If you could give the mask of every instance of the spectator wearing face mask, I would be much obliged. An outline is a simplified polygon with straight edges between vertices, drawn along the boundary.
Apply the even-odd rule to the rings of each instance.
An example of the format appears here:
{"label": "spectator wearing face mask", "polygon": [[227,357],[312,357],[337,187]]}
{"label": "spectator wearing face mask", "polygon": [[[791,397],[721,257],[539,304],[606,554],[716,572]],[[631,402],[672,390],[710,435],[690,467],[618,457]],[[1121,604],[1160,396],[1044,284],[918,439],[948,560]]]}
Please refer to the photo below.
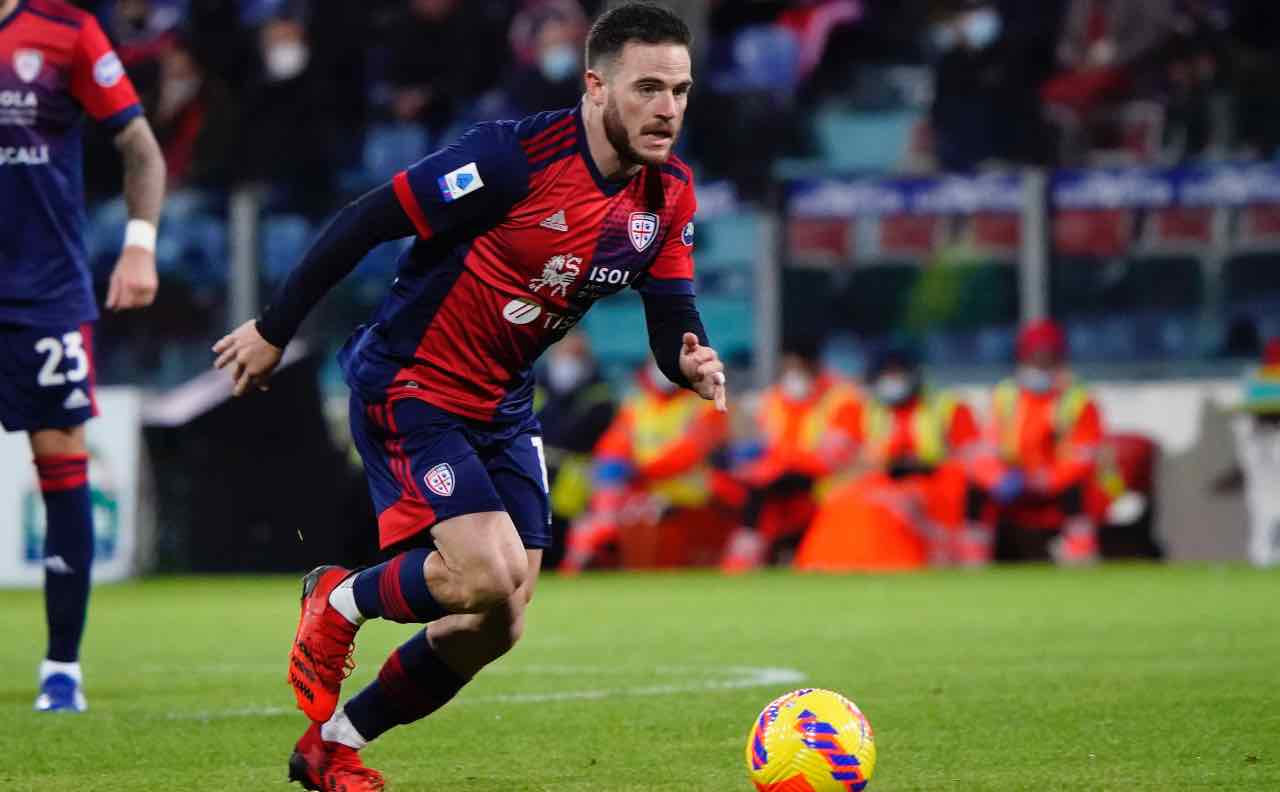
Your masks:
{"label": "spectator wearing face mask", "polygon": [[511,34],[513,48],[517,54],[517,68],[504,87],[506,103],[512,115],[519,117],[547,108],[569,107],[577,104],[584,92],[582,58],[586,29],[586,19],[576,0],[552,0],[540,4],[518,14],[512,23]]}
{"label": "spectator wearing face mask", "polygon": [[1035,161],[1044,156],[1038,143],[1042,138],[1036,76],[1028,64],[1033,60],[1027,51],[1034,40],[1023,31],[1007,26],[999,6],[991,0],[960,0],[946,9],[929,29],[930,51],[934,54],[936,87],[929,118],[934,132],[936,160],[944,170],[967,171],[985,164]]}
{"label": "spectator wearing face mask", "polygon": [[1096,525],[1086,510],[1085,494],[1095,469],[1103,432],[1100,411],[1087,389],[1076,381],[1068,366],[1066,339],[1059,325],[1045,319],[1028,325],[1019,335],[1016,347],[1018,365],[1014,378],[1001,382],[995,389],[983,450],[973,469],[974,483],[967,508],[969,520],[991,519],[996,527],[995,554],[996,560],[1053,560],[1059,563],[1079,563],[1096,559],[1098,548]]}
{"label": "spectator wearing face mask", "polygon": [[593,492],[588,512],[571,524],[561,571],[572,572],[608,563],[627,527],[640,524],[654,525],[674,510],[705,509],[725,487],[721,473],[712,466],[712,458],[723,449],[728,437],[727,415],[692,391],[672,384],[652,359],[636,376],[634,390],[624,399],[614,419],[594,450]]}
{"label": "spectator wearing face mask", "polygon": [[273,189],[281,204],[309,212],[325,212],[331,205],[335,118],[334,100],[314,62],[307,28],[299,18],[271,18],[259,29],[257,37],[261,68],[246,97],[239,155],[241,178],[264,184]]}
{"label": "spectator wearing face mask", "polygon": [[591,453],[612,420],[616,409],[611,386],[602,376],[586,336],[579,333],[571,333],[551,348],[541,375],[535,399],[536,414],[542,426],[544,450],[551,496],[553,545],[544,558],[544,565],[551,567],[558,565],[569,523],[585,511],[591,491]]}
{"label": "spectator wearing face mask", "polygon": [[803,340],[791,343],[783,356],[778,382],[763,393],[758,419],[762,457],[734,472],[749,488],[741,526],[731,539],[721,565],[725,572],[741,572],[764,564],[773,546],[805,531],[815,511],[815,493],[824,480],[853,461],[858,447],[863,400],[856,386],[821,366],[817,341]]}
{"label": "spectator wearing face mask", "polygon": [[165,157],[170,191],[191,187],[225,187],[234,151],[234,105],[224,85],[215,77],[211,76],[182,38],[176,38],[172,48],[161,57],[161,70],[155,98],[150,107],[149,116]]}
{"label": "spectator wearing face mask", "polygon": [[917,355],[909,345],[894,342],[879,350],[871,360],[866,377],[867,395],[860,428],[860,450],[854,478],[833,490],[824,501],[796,557],[800,567],[870,569],[971,562],[970,543],[986,547],[987,530],[976,536],[963,524],[967,479],[965,470],[969,452],[980,435],[971,409],[952,394],[925,387]]}

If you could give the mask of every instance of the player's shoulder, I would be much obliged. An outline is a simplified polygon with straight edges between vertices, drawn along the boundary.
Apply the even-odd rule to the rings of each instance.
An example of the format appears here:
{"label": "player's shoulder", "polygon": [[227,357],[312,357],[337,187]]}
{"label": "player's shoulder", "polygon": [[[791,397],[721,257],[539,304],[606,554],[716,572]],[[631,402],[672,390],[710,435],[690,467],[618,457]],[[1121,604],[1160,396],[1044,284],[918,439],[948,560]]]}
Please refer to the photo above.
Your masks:
{"label": "player's shoulder", "polygon": [[694,182],[693,171],[683,160],[673,153],[666,162],[661,165],[661,171],[665,178],[677,180],[692,188]]}
{"label": "player's shoulder", "polygon": [[571,131],[576,130],[576,107],[557,110],[545,111],[528,116],[513,123],[513,132],[526,152],[566,137],[573,138]]}
{"label": "player's shoulder", "polygon": [[43,19],[77,31],[93,20],[93,15],[63,0],[29,0],[24,8],[27,12]]}

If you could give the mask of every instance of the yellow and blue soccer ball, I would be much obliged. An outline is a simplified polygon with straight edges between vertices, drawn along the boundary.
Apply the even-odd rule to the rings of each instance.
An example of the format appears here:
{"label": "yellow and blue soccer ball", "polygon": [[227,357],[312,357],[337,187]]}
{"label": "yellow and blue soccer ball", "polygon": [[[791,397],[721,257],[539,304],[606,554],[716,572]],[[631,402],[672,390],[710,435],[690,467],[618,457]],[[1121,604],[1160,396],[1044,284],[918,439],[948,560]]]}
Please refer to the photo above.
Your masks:
{"label": "yellow and blue soccer ball", "polygon": [[746,746],[746,760],[751,780],[759,792],[858,792],[865,789],[874,772],[876,753],[873,732],[867,719],[855,704],[836,692],[820,689],[802,689],[783,695],[766,706],[753,724]]}

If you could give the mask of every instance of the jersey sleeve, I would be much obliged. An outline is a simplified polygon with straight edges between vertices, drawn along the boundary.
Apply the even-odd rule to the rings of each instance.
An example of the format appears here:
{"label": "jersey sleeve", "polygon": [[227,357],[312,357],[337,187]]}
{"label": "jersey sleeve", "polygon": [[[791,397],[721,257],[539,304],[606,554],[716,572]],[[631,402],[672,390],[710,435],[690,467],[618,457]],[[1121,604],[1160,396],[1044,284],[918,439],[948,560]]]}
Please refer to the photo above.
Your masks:
{"label": "jersey sleeve", "polygon": [[392,183],[399,202],[422,239],[468,230],[480,233],[497,224],[513,206],[527,194],[529,181],[528,165],[516,138],[513,125],[506,123],[484,123],[474,126],[454,143],[421,160],[393,177]]}
{"label": "jersey sleeve", "polygon": [[96,20],[86,14],[75,45],[72,63],[70,86],[71,94],[90,116],[113,132],[118,131],[134,118],[143,113],[137,94],[124,69],[123,65]]}
{"label": "jersey sleeve", "polygon": [[694,263],[693,256],[694,234],[694,215],[696,211],[696,199],[692,180],[680,194],[673,215],[673,224],[667,231],[662,247],[644,279],[637,287],[644,294],[680,294],[693,296],[694,292]]}

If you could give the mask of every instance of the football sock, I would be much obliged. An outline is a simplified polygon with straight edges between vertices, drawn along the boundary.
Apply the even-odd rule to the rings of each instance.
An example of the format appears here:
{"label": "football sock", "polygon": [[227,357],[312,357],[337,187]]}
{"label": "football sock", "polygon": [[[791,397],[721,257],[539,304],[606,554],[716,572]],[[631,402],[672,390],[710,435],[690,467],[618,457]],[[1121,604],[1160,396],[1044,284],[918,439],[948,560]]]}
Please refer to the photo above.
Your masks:
{"label": "football sock", "polygon": [[424,629],[393,652],[388,658],[375,679],[346,704],[343,711],[362,740],[371,741],[394,726],[412,723],[433,713],[453,698],[469,680],[456,673],[435,653]]}
{"label": "football sock", "polygon": [[367,745],[368,740],[364,738],[351,722],[344,709],[340,708],[334,714],[321,728],[321,739],[326,742],[336,742],[356,750],[361,750]]}
{"label": "football sock", "polygon": [[76,663],[85,623],[90,586],[90,573],[94,550],[94,537],[87,455],[40,456],[35,462],[46,511],[46,533],[44,549],[46,614],[49,637],[47,659],[62,663]]}
{"label": "football sock", "polygon": [[357,606],[354,593],[354,584],[357,574],[352,574],[345,579],[332,590],[329,597],[329,604],[333,607],[352,624],[359,626],[367,619]]}
{"label": "football sock", "polygon": [[431,551],[424,549],[413,549],[400,554],[384,563],[362,571],[353,577],[352,591],[357,609],[366,618],[379,617],[396,622],[425,624],[450,613],[436,601],[427,586],[424,573],[424,563]]}

